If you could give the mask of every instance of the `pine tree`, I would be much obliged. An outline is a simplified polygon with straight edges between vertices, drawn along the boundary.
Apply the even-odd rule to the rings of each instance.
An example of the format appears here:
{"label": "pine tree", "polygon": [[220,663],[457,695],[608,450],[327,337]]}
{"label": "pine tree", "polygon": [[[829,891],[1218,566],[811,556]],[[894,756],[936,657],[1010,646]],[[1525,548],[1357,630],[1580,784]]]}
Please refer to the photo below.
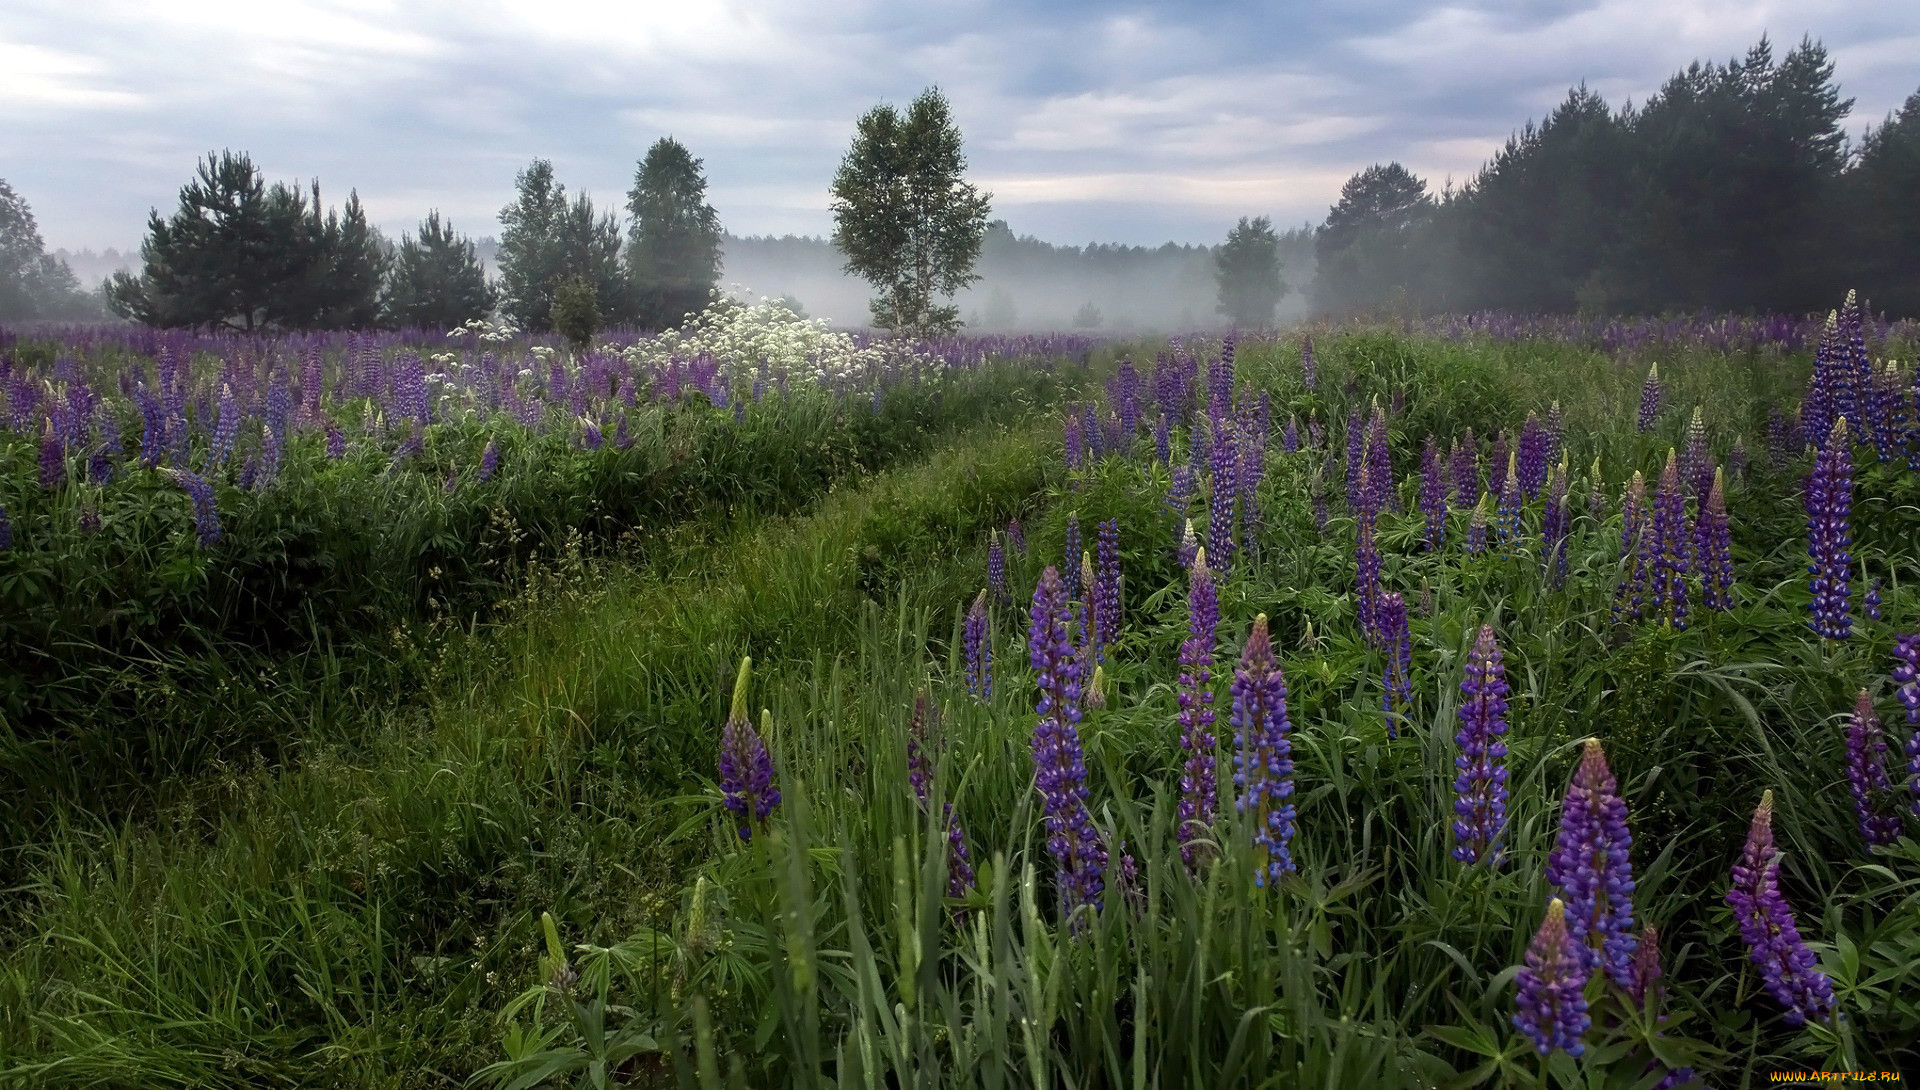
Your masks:
{"label": "pine tree", "polygon": [[1279,240],[1267,216],[1252,218],[1242,217],[1228,235],[1225,243],[1215,256],[1215,274],[1219,297],[1218,310],[1229,317],[1236,326],[1262,328],[1272,325],[1275,308],[1288,289],[1280,271]]}
{"label": "pine tree", "polygon": [[485,275],[472,240],[456,234],[434,210],[420,225],[418,237],[402,236],[384,301],[386,321],[397,326],[449,329],[488,315],[495,305],[495,294]]}
{"label": "pine tree", "polygon": [[638,321],[644,328],[659,329],[676,325],[688,314],[705,308],[720,275],[722,230],[716,210],[705,201],[707,183],[702,170],[703,162],[670,136],[657,141],[638,165],[627,206],[632,218],[627,258]]}
{"label": "pine tree", "polygon": [[906,335],[923,337],[949,332],[959,326],[958,306],[935,303],[979,278],[970,272],[985,236],[990,197],[964,181],[962,139],[943,94],[931,87],[913,101],[904,115],[889,105],[876,106],[858,120],[855,138],[833,181],[834,244],[846,258],[845,269],[867,280],[882,292],[870,303],[874,325]]}
{"label": "pine tree", "polygon": [[611,214],[597,215],[590,197],[583,193],[568,202],[565,187],[555,180],[551,161],[538,158],[516,176],[516,199],[500,211],[502,227],[498,255],[500,271],[500,308],[518,327],[538,331],[549,330],[556,288],[563,279],[579,275],[593,283],[600,308],[614,322],[631,320],[626,278],[620,263],[621,229]]}
{"label": "pine tree", "polygon": [[1343,187],[1341,196],[1316,234],[1315,247],[1320,269],[1314,286],[1315,305],[1320,309],[1341,312],[1363,309],[1406,296],[1417,277],[1410,261],[1415,233],[1429,221],[1435,206],[1424,182],[1397,162],[1369,167],[1351,177]]}

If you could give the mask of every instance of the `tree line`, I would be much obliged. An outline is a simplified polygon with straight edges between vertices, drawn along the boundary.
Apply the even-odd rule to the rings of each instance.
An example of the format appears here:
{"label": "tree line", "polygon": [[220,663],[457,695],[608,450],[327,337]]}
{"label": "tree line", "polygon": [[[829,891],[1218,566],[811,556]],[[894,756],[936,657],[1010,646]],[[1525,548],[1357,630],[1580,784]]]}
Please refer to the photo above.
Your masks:
{"label": "tree line", "polygon": [[1519,130],[1466,185],[1436,193],[1398,162],[1372,166],[1350,177],[1315,238],[1319,271],[1311,290],[1315,310],[1335,314],[1368,310],[1650,313],[1685,311],[1814,312],[1857,285],[1882,311],[1920,315],[1920,92],[1851,147],[1841,124],[1853,107],[1834,84],[1834,66],[1821,44],[1805,39],[1780,60],[1764,38],[1742,57],[1721,64],[1697,62],[1671,77],[1646,103],[1617,107],[1580,85],[1542,121]]}

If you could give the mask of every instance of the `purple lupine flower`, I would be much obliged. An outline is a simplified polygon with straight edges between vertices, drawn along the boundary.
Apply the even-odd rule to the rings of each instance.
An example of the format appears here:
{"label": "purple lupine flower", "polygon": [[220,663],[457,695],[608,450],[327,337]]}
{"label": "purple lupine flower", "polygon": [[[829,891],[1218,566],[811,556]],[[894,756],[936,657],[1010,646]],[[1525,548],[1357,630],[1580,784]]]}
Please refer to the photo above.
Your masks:
{"label": "purple lupine flower", "polygon": [[1903,707],[1908,728],[1911,732],[1906,748],[1908,788],[1911,797],[1910,810],[1916,818],[1920,818],[1920,634],[1898,636],[1896,643],[1896,664],[1890,676],[1896,686],[1895,693]]}
{"label": "purple lupine flower", "polygon": [[1759,968],[1764,986],[1786,1010],[1786,1021],[1796,1027],[1810,1018],[1821,1022],[1835,1016],[1836,1006],[1829,979],[1817,966],[1817,960],[1800,936],[1793,913],[1779,886],[1780,853],[1776,848],[1772,827],[1773,791],[1766,790],[1755,812],[1740,860],[1732,868],[1732,884],[1726,896],[1754,965]]}
{"label": "purple lupine flower", "polygon": [[1866,617],[1871,620],[1879,622],[1882,618],[1882,592],[1883,578],[1876,576],[1870,582],[1866,593],[1863,599],[1863,610]]}
{"label": "purple lupine flower", "polygon": [[114,469],[114,461],[124,455],[119,419],[109,404],[102,400],[97,406],[95,412],[97,440],[89,463],[89,479],[93,484],[102,485],[111,480]]}
{"label": "purple lupine flower", "polygon": [[927,803],[932,777],[931,763],[925,751],[927,746],[930,709],[927,693],[923,690],[916,692],[906,739],[906,762],[908,773],[908,782],[917,802],[923,810]]}
{"label": "purple lupine flower", "polygon": [[1651,605],[1654,616],[1678,630],[1686,629],[1688,614],[1688,591],[1686,579],[1690,566],[1693,532],[1688,523],[1685,506],[1686,498],[1673,448],[1669,448],[1669,453],[1660,478],[1658,492],[1655,497],[1651,531],[1652,551]]}
{"label": "purple lupine flower", "polygon": [[1082,555],[1082,536],[1077,514],[1070,514],[1065,528],[1064,545],[1065,562],[1062,570],[1064,586],[1070,599],[1077,599],[1081,594],[1079,562]]}
{"label": "purple lupine flower", "polygon": [[755,827],[764,829],[782,796],[776,785],[773,763],[762,736],[754,728],[748,718],[746,695],[751,669],[751,657],[745,657],[736,676],[731,712],[722,730],[718,763],[719,779],[725,807],[735,814],[737,832],[741,840],[750,840]]}
{"label": "purple lupine flower", "polygon": [[1100,622],[1096,616],[1095,598],[1097,578],[1091,554],[1083,551],[1081,555],[1079,585],[1084,593],[1085,601],[1074,603],[1079,621],[1080,646],[1085,672],[1090,675],[1100,660],[1097,631]]}
{"label": "purple lupine flower", "polygon": [[963,633],[963,646],[967,692],[984,700],[992,697],[992,652],[987,607],[987,589],[982,588],[965,618]]}
{"label": "purple lupine flower", "polygon": [[1470,515],[1465,547],[1467,554],[1471,556],[1477,556],[1486,552],[1488,540],[1488,515],[1486,495],[1483,493]]}
{"label": "purple lupine flower", "polygon": [[1657,422],[1662,407],[1663,387],[1658,372],[1658,365],[1656,361],[1651,365],[1641,391],[1636,424],[1636,431],[1643,433],[1650,432]]}
{"label": "purple lupine flower", "polygon": [[1404,718],[1411,704],[1412,692],[1410,679],[1411,645],[1407,604],[1399,593],[1385,593],[1380,596],[1377,607],[1377,618],[1381,632],[1380,637],[1386,660],[1382,674],[1382,706],[1389,738],[1397,738],[1397,723]]}
{"label": "purple lupine flower", "polygon": [[1364,459],[1366,448],[1364,428],[1360,412],[1356,409],[1347,417],[1345,498],[1351,510],[1358,510],[1363,501]]}
{"label": "purple lupine flower", "polygon": [[1850,582],[1852,565],[1850,527],[1853,487],[1851,454],[1847,420],[1843,415],[1836,420],[1824,446],[1820,449],[1806,487],[1806,504],[1809,532],[1810,573],[1813,577],[1812,627],[1819,636],[1832,639],[1848,639],[1852,625]]}
{"label": "purple lupine flower", "polygon": [[581,444],[587,451],[599,451],[604,444],[604,434],[597,422],[590,418],[584,416],[580,418],[581,430]]}
{"label": "purple lupine flower", "polygon": [[1688,426],[1680,464],[1680,476],[1690,494],[1698,501],[1703,502],[1711,485],[1715,464],[1708,446],[1708,436],[1701,406],[1696,406]]}
{"label": "purple lupine flower", "polygon": [[1324,534],[1329,520],[1328,504],[1323,474],[1317,469],[1310,479],[1309,488],[1312,515],[1317,532]]}
{"label": "purple lupine flower", "polygon": [[1263,859],[1256,867],[1254,878],[1259,887],[1278,880],[1295,869],[1290,846],[1295,824],[1295,809],[1290,800],[1293,793],[1290,725],[1284,676],[1273,654],[1267,619],[1265,613],[1257,615],[1231,686],[1236,744],[1235,765],[1236,809],[1250,821],[1255,848]]}
{"label": "purple lupine flower", "polygon": [[1094,566],[1094,579],[1091,591],[1091,614],[1095,619],[1094,639],[1097,661],[1105,662],[1105,649],[1112,644],[1119,630],[1121,615],[1121,578],[1117,520],[1109,519],[1098,523],[1096,537],[1097,560]]}
{"label": "purple lupine flower", "polygon": [[1201,548],[1191,520],[1187,519],[1184,523],[1179,542],[1176,547],[1176,558],[1182,568],[1190,567]]}
{"label": "purple lupine flower", "polygon": [[1634,931],[1632,897],[1635,887],[1630,860],[1631,839],[1625,805],[1598,739],[1588,738],[1564,799],[1558,838],[1546,866],[1546,878],[1559,888],[1566,904],[1570,931],[1592,966],[1603,968],[1613,980],[1625,987],[1630,984],[1637,936]]}
{"label": "purple lupine flower", "polygon": [[1237,457],[1235,478],[1236,502],[1239,520],[1243,528],[1246,547],[1251,548],[1256,538],[1256,529],[1259,519],[1259,488],[1264,476],[1267,433],[1257,406],[1243,403],[1239,416],[1239,431],[1235,447]]}
{"label": "purple lupine flower", "polygon": [[1209,410],[1209,429],[1212,433],[1209,463],[1211,473],[1208,520],[1208,546],[1210,554],[1224,569],[1230,566],[1235,549],[1235,504],[1237,487],[1239,455],[1231,422],[1225,403],[1215,399]]}
{"label": "purple lupine flower", "polygon": [[1444,477],[1436,438],[1430,434],[1423,449],[1420,492],[1420,506],[1425,519],[1425,546],[1427,551],[1435,551],[1444,544],[1446,519],[1448,511],[1447,484]]}
{"label": "purple lupine flower", "polygon": [[1566,544],[1570,528],[1570,514],[1568,504],[1569,470],[1563,459],[1559,464],[1551,469],[1546,487],[1546,497],[1542,523],[1542,561],[1547,573],[1549,585],[1557,589],[1564,584],[1567,566]]}
{"label": "purple lupine flower", "polygon": [[1587,498],[1587,513],[1597,520],[1605,517],[1607,509],[1607,502],[1600,458],[1596,456],[1590,467],[1589,476],[1589,488]]}
{"label": "purple lupine flower", "polygon": [[1363,488],[1366,494],[1365,502],[1370,511],[1378,512],[1389,509],[1399,511],[1398,497],[1393,493],[1392,484],[1388,421],[1385,411],[1376,403],[1367,430],[1367,449],[1363,474]]}
{"label": "purple lupine flower", "polygon": [[1282,435],[1282,445],[1283,453],[1290,454],[1298,453],[1300,447],[1300,440],[1297,416],[1290,413]]}
{"label": "purple lupine flower", "polygon": [[991,591],[996,602],[1006,604],[1011,602],[1011,594],[1008,580],[1004,547],[997,532],[991,536],[987,558],[987,589]]}
{"label": "purple lupine flower", "polygon": [[1536,1050],[1542,1057],[1559,1048],[1576,1057],[1584,1051],[1583,1036],[1591,1024],[1584,992],[1591,971],[1568,931],[1566,906],[1559,898],[1551,900],[1544,920],[1526,954],[1526,963],[1516,978],[1518,989],[1513,1025],[1532,1040]]}
{"label": "purple lupine flower", "polygon": [[338,424],[332,418],[327,418],[324,423],[326,457],[330,460],[338,460],[345,456],[346,443],[344,434]]}
{"label": "purple lupine flower", "polygon": [[1506,472],[1512,457],[1504,429],[1496,432],[1490,446],[1486,490],[1494,495],[1496,502],[1504,480],[1502,474]]}
{"label": "purple lupine flower", "polygon": [[1730,448],[1726,465],[1727,473],[1737,481],[1743,480],[1750,461],[1748,450],[1743,437],[1736,435]]}
{"label": "purple lupine flower", "polygon": [[199,543],[204,547],[216,544],[223,534],[211,485],[203,478],[187,470],[172,468],[164,471],[188,496],[192,504],[194,524]]}
{"label": "purple lupine flower", "polygon": [[1024,555],[1026,551],[1027,545],[1023,526],[1018,518],[1014,518],[1009,521],[1006,529],[1008,545],[1017,553]]}
{"label": "purple lupine flower", "polygon": [[1479,476],[1477,442],[1470,427],[1462,438],[1456,436],[1450,457],[1454,504],[1461,506],[1467,506],[1477,502],[1481,491]]}
{"label": "purple lupine flower", "polygon": [[1544,486],[1550,463],[1548,458],[1551,441],[1537,414],[1529,411],[1517,448],[1517,466],[1521,493],[1528,501],[1538,495]]}
{"label": "purple lupine flower", "polygon": [[1172,466],[1169,489],[1165,503],[1165,510],[1174,517],[1176,535],[1179,531],[1180,524],[1186,521],[1191,499],[1196,487],[1196,473],[1190,464]]}
{"label": "purple lupine flower", "polygon": [[1307,337],[1303,339],[1302,354],[1302,375],[1304,388],[1309,391],[1315,391],[1318,387],[1318,370],[1311,337]]}
{"label": "purple lupine flower", "polygon": [[1161,463],[1171,464],[1171,432],[1168,418],[1164,412],[1156,417],[1154,432],[1155,450],[1157,458]]}
{"label": "purple lupine flower", "polygon": [[1496,529],[1497,538],[1506,553],[1516,552],[1523,532],[1523,491],[1517,464],[1517,452],[1508,454],[1505,477],[1500,492],[1497,514]]}
{"label": "purple lupine flower", "polygon": [[1317,410],[1311,412],[1307,423],[1309,446],[1318,450],[1325,442],[1324,427],[1318,417]]}
{"label": "purple lupine flower", "polygon": [[1063,428],[1064,432],[1064,454],[1065,466],[1070,472],[1080,469],[1085,459],[1085,443],[1080,417],[1070,410],[1065,415]]}
{"label": "purple lupine flower", "polygon": [[1655,547],[1651,537],[1644,476],[1636,469],[1622,496],[1622,543],[1621,548],[1622,578],[1614,594],[1613,621],[1618,625],[1624,618],[1639,622],[1644,616],[1643,606],[1649,575],[1648,553]]}
{"label": "purple lupine flower", "polygon": [[1182,750],[1186,756],[1182,771],[1179,811],[1181,855],[1188,868],[1197,870],[1210,854],[1203,840],[1211,828],[1217,798],[1212,673],[1219,610],[1218,597],[1206,564],[1204,550],[1198,550],[1189,569],[1189,636],[1181,644],[1177,698]]}
{"label": "purple lupine flower", "polygon": [[1882,805],[1893,793],[1885,763],[1889,748],[1884,737],[1881,724],[1869,693],[1863,688],[1858,694],[1853,712],[1848,721],[1846,740],[1846,774],[1860,833],[1868,848],[1892,843],[1900,834],[1900,818]]}
{"label": "purple lupine flower", "polygon": [[1377,643],[1379,633],[1378,604],[1381,591],[1381,557],[1376,544],[1374,518],[1370,514],[1362,513],[1357,528],[1355,601],[1358,622],[1369,643]]}
{"label": "purple lupine flower", "polygon": [[1702,584],[1702,601],[1706,608],[1717,611],[1730,609],[1733,603],[1731,590],[1734,580],[1730,548],[1730,527],[1725,501],[1723,472],[1717,467],[1708,491],[1703,501],[1697,525],[1695,546]]}
{"label": "purple lupine flower", "polygon": [[1101,427],[1096,407],[1092,401],[1083,404],[1081,409],[1080,428],[1086,447],[1086,453],[1089,460],[1096,459],[1108,453],[1104,446],[1105,434]]}
{"label": "purple lupine flower", "polygon": [[223,466],[231,454],[238,437],[239,413],[231,388],[223,382],[218,403],[218,416],[207,459],[207,466],[209,473]]}
{"label": "purple lupine flower", "polygon": [[1786,414],[1776,405],[1769,409],[1766,437],[1766,444],[1769,461],[1775,467],[1783,466],[1797,453],[1792,424]]}
{"label": "purple lupine flower", "polygon": [[1057,569],[1049,565],[1042,574],[1032,600],[1028,645],[1030,658],[1038,683],[1037,721],[1032,742],[1036,786],[1044,801],[1049,848],[1056,865],[1056,883],[1063,915],[1071,916],[1079,907],[1100,907],[1108,851],[1088,812],[1087,772],[1076,726],[1081,718],[1083,662],[1074,634],[1068,591]]}
{"label": "purple lupine flower", "polygon": [[1507,731],[1508,690],[1501,652],[1491,624],[1481,626],[1467,661],[1458,716],[1460,727],[1455,739],[1461,751],[1454,761],[1457,767],[1453,858],[1469,864],[1484,862],[1497,866],[1504,853],[1497,845],[1507,822],[1507,747],[1502,739]]}
{"label": "purple lupine flower", "polygon": [[51,418],[45,418],[39,450],[39,477],[41,488],[50,491],[56,490],[64,484],[66,475],[65,450]]}
{"label": "purple lupine flower", "polygon": [[1547,437],[1547,456],[1546,460],[1549,465],[1560,462],[1565,457],[1565,418],[1563,409],[1559,400],[1555,399],[1551,401],[1544,427]]}

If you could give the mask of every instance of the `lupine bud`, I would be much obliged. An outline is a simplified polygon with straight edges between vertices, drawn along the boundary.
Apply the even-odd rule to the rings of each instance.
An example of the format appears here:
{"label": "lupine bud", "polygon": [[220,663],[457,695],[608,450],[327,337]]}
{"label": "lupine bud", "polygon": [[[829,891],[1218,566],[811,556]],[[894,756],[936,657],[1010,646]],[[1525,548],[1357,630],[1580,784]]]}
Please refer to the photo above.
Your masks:
{"label": "lupine bud", "polygon": [[1651,431],[1657,422],[1662,407],[1663,387],[1658,372],[1657,362],[1651,365],[1641,392],[1636,425],[1637,432],[1645,433]]}
{"label": "lupine bud", "polygon": [[1563,460],[1549,472],[1542,524],[1542,562],[1547,572],[1549,585],[1557,589],[1564,584],[1567,564],[1566,543],[1570,527],[1570,513],[1568,507],[1568,466]]}
{"label": "lupine bud", "polygon": [[1582,1037],[1591,1024],[1584,992],[1590,972],[1569,934],[1564,903],[1556,898],[1549,903],[1546,917],[1526,953],[1526,963],[1517,976],[1518,993],[1513,1025],[1532,1040],[1536,1050],[1542,1057],[1559,1048],[1576,1057],[1584,1051]]}
{"label": "lupine bud", "polygon": [[1635,887],[1630,861],[1631,837],[1627,822],[1626,807],[1598,740],[1589,738],[1563,801],[1558,839],[1546,866],[1546,877],[1563,891],[1570,931],[1592,966],[1603,968],[1618,984],[1629,986],[1637,937],[1634,931],[1632,897]]}
{"label": "lupine bud", "polygon": [[987,607],[987,590],[982,588],[965,618],[963,634],[966,686],[969,693],[985,700],[992,696],[992,652]]}
{"label": "lupine bud", "polygon": [[1231,686],[1233,705],[1231,720],[1236,729],[1235,782],[1237,791],[1236,808],[1249,819],[1258,861],[1255,872],[1256,885],[1263,886],[1296,869],[1290,850],[1296,814],[1290,799],[1293,793],[1290,729],[1285,678],[1273,654],[1266,614],[1258,614]]}
{"label": "lupine bud", "polygon": [[1486,551],[1488,536],[1488,516],[1486,495],[1482,493],[1470,516],[1466,544],[1466,552],[1471,556],[1478,556]]}
{"label": "lupine bud", "polygon": [[1318,371],[1311,338],[1303,338],[1302,359],[1302,375],[1304,388],[1310,392],[1318,389]]}
{"label": "lupine bud", "polygon": [[1892,843],[1900,834],[1900,819],[1882,804],[1891,797],[1892,788],[1885,765],[1888,748],[1877,713],[1868,692],[1862,688],[1858,694],[1855,707],[1849,719],[1846,737],[1846,775],[1862,839],[1869,848]]}
{"label": "lupine bud", "polygon": [[1809,533],[1810,572],[1813,576],[1812,629],[1821,636],[1832,639],[1848,639],[1852,627],[1850,582],[1852,565],[1850,523],[1853,490],[1851,454],[1847,420],[1844,415],[1836,420],[1825,444],[1820,450],[1805,490]]}
{"label": "lupine bud", "polygon": [[1596,456],[1590,468],[1589,487],[1587,503],[1588,514],[1595,519],[1604,518],[1607,508],[1607,502],[1600,458]]}
{"label": "lupine bud", "polygon": [[1482,625],[1467,661],[1458,716],[1460,727],[1455,739],[1461,751],[1454,761],[1457,767],[1453,858],[1469,864],[1484,862],[1497,866],[1503,853],[1497,844],[1506,824],[1508,799],[1505,734],[1507,730],[1508,691],[1501,654],[1492,626]]}
{"label": "lupine bud", "polygon": [[719,779],[725,807],[735,814],[737,833],[742,840],[750,840],[754,828],[764,828],[782,798],[775,782],[774,768],[763,738],[748,719],[746,695],[751,668],[751,657],[743,659],[736,678],[731,713],[723,728],[720,742]]}
{"label": "lupine bud", "polygon": [[1523,500],[1522,487],[1517,466],[1517,454],[1509,453],[1507,463],[1506,474],[1500,495],[1496,528],[1499,541],[1507,552],[1515,551],[1523,531]]}
{"label": "lupine bud", "polygon": [[1215,718],[1211,670],[1220,608],[1203,549],[1197,551],[1189,571],[1189,611],[1188,638],[1181,644],[1177,698],[1181,748],[1186,757],[1182,771],[1178,826],[1182,858],[1189,868],[1198,869],[1206,857],[1205,845],[1199,842],[1211,829],[1217,794],[1215,763],[1215,739],[1211,729]]}
{"label": "lupine bud", "polygon": [[1659,955],[1657,927],[1649,923],[1644,926],[1637,947],[1628,981],[1625,987],[1636,1006],[1646,1007],[1650,1003],[1658,1000],[1663,990],[1658,983],[1663,974]]}
{"label": "lupine bud", "polygon": [[1786,1011],[1786,1022],[1797,1027],[1809,1019],[1826,1021],[1836,1013],[1830,979],[1817,967],[1817,959],[1799,935],[1793,913],[1778,885],[1779,857],[1772,829],[1773,797],[1768,789],[1755,812],[1741,857],[1732,868],[1732,883],[1726,897],[1754,965],[1760,970],[1762,983]]}
{"label": "lupine bud", "polygon": [[997,603],[1005,604],[1011,602],[1011,595],[1007,574],[1004,547],[997,532],[991,536],[987,559],[987,585]]}
{"label": "lupine bud", "polygon": [[1397,738],[1397,725],[1411,705],[1412,691],[1410,679],[1411,645],[1407,604],[1399,593],[1385,593],[1380,596],[1377,613],[1381,634],[1381,644],[1386,660],[1382,675],[1382,706],[1389,738]]}
{"label": "lupine bud", "polygon": [[1009,521],[1007,528],[1007,537],[1008,545],[1017,553],[1024,555],[1027,547],[1023,526],[1017,517]]}
{"label": "lupine bud", "polygon": [[1733,605],[1731,590],[1734,581],[1730,548],[1730,526],[1725,504],[1723,472],[1716,467],[1709,490],[1703,503],[1696,531],[1696,550],[1701,571],[1703,604],[1709,609],[1719,611],[1730,609]]}
{"label": "lupine bud", "polygon": [[1048,566],[1036,587],[1030,612],[1029,655],[1038,683],[1037,722],[1032,741],[1036,786],[1043,798],[1049,849],[1056,863],[1056,885],[1063,915],[1071,915],[1081,907],[1099,909],[1108,857],[1103,839],[1094,826],[1088,807],[1087,772],[1077,727],[1081,717],[1083,663],[1076,644],[1069,595],[1057,569]]}

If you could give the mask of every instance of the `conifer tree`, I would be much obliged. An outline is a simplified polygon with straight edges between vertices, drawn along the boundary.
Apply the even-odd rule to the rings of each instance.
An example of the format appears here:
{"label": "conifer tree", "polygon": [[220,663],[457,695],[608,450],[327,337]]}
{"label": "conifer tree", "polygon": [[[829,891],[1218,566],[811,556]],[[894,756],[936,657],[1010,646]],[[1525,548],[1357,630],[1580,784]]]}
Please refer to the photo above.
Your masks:
{"label": "conifer tree", "polygon": [[716,210],[705,201],[707,183],[702,170],[703,161],[670,136],[657,141],[638,165],[627,206],[632,217],[627,255],[637,319],[644,328],[659,329],[676,325],[688,314],[705,308],[720,275],[722,230]]}

